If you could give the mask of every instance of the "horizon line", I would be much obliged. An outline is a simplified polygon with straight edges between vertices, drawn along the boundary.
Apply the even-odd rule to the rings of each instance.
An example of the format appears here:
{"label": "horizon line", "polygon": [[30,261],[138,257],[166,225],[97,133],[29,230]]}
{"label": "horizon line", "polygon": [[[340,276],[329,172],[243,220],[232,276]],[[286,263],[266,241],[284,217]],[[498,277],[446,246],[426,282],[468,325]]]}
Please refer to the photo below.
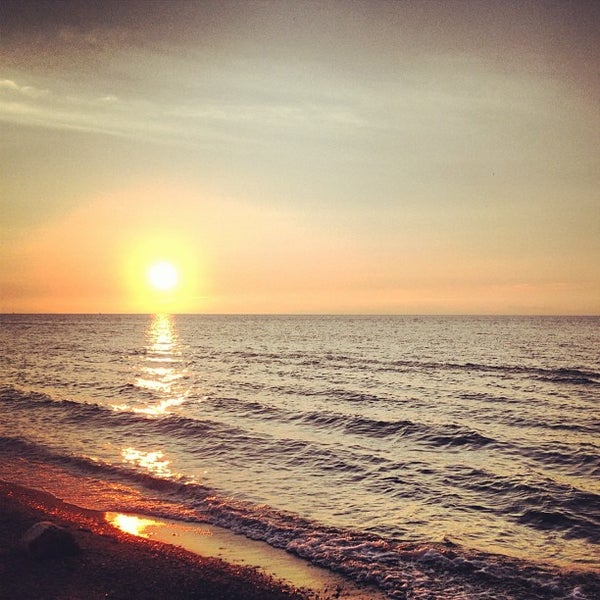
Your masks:
{"label": "horizon line", "polygon": [[8,312],[0,311],[0,316],[23,316],[27,315],[36,316],[150,316],[158,314],[166,314],[172,316],[237,316],[308,317],[600,317],[600,313],[478,313],[457,312],[439,313],[399,313],[342,312],[338,313],[332,312],[284,312],[280,313],[266,312],[176,312],[163,311],[145,312],[106,312],[102,311],[94,312],[33,312],[20,312],[16,311]]}

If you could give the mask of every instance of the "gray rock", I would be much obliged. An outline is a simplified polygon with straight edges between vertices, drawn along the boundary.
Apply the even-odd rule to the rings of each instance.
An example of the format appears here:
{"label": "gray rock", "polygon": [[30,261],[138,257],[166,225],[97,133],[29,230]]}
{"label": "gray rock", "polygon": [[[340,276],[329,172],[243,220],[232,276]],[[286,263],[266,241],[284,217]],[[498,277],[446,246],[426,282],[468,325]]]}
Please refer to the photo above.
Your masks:
{"label": "gray rock", "polygon": [[65,529],[51,522],[43,521],[35,524],[27,530],[21,539],[21,545],[24,550],[33,557],[38,559],[55,558],[71,555],[78,553],[80,549],[71,533]]}

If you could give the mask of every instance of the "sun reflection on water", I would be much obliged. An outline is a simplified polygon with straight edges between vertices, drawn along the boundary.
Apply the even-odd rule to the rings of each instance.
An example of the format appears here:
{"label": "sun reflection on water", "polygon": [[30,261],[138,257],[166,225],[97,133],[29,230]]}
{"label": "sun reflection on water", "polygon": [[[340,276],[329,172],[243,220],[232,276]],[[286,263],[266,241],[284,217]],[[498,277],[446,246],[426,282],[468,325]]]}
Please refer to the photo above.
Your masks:
{"label": "sun reflection on water", "polygon": [[161,523],[150,519],[138,517],[133,515],[129,515],[118,513],[106,512],[105,517],[106,521],[115,527],[124,532],[140,537],[148,538],[151,535],[145,531],[149,527],[158,527],[162,525]]}
{"label": "sun reflection on water", "polygon": [[140,467],[155,475],[162,477],[169,477],[173,476],[173,472],[169,468],[170,461],[164,459],[163,451],[145,452],[129,447],[122,449],[121,454],[124,462]]}
{"label": "sun reflection on water", "polygon": [[150,335],[152,343],[151,349],[157,354],[170,354],[173,350],[176,341],[176,337],[170,315],[166,314],[155,314],[150,327]]}
{"label": "sun reflection on water", "polygon": [[114,404],[113,408],[118,411],[128,411],[155,416],[167,414],[172,409],[184,403],[187,397],[185,386],[186,373],[181,364],[181,353],[174,325],[174,320],[169,314],[154,314],[146,332],[147,343],[141,361],[133,367],[137,370],[132,388],[144,392],[135,398],[135,403]]}

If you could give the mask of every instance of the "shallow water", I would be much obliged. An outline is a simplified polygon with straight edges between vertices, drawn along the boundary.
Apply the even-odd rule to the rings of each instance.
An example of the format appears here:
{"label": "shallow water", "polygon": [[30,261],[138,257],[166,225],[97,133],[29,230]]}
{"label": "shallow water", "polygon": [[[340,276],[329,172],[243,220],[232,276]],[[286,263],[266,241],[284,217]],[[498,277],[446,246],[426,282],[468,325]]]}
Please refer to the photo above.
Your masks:
{"label": "shallow water", "polygon": [[465,546],[584,568],[600,568],[600,416],[600,317],[498,317],[132,316],[0,315],[0,411],[0,476],[56,492],[57,482],[75,478],[81,502],[105,503],[107,510],[140,510],[177,518],[204,519],[280,546],[298,544],[295,550],[324,563],[343,559],[345,540],[352,539],[356,547],[378,538],[388,543],[451,540]]}

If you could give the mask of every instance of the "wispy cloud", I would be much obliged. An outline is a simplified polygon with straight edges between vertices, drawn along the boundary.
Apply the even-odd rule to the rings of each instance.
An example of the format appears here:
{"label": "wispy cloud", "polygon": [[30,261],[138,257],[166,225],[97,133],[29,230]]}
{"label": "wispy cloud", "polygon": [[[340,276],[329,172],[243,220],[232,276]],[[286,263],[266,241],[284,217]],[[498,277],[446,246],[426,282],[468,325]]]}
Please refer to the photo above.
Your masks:
{"label": "wispy cloud", "polygon": [[0,120],[32,126],[84,130],[92,132],[160,141],[188,143],[192,141],[230,140],[261,141],[285,133],[290,136],[312,134],[326,135],[328,130],[346,130],[365,126],[366,122],[355,109],[347,104],[324,103],[300,101],[296,103],[243,98],[238,101],[223,102],[186,96],[184,89],[180,102],[159,98],[136,98],[93,90],[87,93],[51,90],[24,84],[11,79],[1,79],[0,84]]}
{"label": "wispy cloud", "polygon": [[29,98],[34,98],[34,99],[47,97],[49,94],[49,90],[45,89],[40,89],[32,86],[24,85],[20,85],[14,81],[9,79],[0,79],[0,91],[5,91]]}

